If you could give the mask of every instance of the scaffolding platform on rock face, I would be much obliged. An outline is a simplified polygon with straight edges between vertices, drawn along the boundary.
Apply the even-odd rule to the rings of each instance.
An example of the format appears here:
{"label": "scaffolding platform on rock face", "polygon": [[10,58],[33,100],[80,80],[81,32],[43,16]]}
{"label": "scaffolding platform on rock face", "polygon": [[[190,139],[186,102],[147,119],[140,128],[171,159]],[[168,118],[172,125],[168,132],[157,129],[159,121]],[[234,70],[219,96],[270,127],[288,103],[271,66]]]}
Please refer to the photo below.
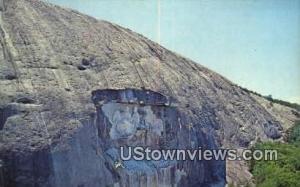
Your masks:
{"label": "scaffolding platform on rock face", "polygon": [[95,103],[103,103],[113,101],[111,102],[130,104],[148,105],[163,106],[171,106],[173,99],[162,94],[148,89],[137,89],[128,88],[124,89],[119,89],[121,90],[113,89],[107,89],[97,90],[92,92],[92,98]]}

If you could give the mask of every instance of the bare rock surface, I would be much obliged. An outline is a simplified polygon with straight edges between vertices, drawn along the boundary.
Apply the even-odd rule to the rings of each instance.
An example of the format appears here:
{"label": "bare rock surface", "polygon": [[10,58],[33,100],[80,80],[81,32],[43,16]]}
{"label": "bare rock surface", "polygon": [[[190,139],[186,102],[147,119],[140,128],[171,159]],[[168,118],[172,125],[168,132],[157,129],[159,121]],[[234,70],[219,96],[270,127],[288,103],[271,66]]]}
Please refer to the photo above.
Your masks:
{"label": "bare rock surface", "polygon": [[280,104],[269,101],[266,99],[262,97],[253,94],[250,95],[259,103],[272,115],[281,123],[285,133],[289,128],[293,127],[294,123],[300,119],[300,113],[297,109],[291,108],[287,106],[280,105]]}
{"label": "bare rock surface", "polygon": [[[119,186],[224,186],[226,181],[225,176],[225,163],[214,161],[210,162],[162,163],[153,166],[148,163],[138,164],[134,161],[126,163],[127,168],[119,169],[113,168],[116,154],[114,150],[120,145],[142,144],[161,148],[166,146],[186,148],[192,144],[209,148],[245,148],[259,139],[263,141],[281,138],[285,121],[279,119],[248,93],[216,73],[168,50],[140,35],[129,30],[108,22],[95,19],[77,12],[35,0],[2,0],[0,4],[1,13],[0,26],[0,138],[1,174],[5,177],[0,185],[7,186]],[[139,103],[116,103],[112,97],[103,103],[98,103],[94,93],[109,89],[118,94],[123,93],[123,89],[139,90],[143,96],[131,97]],[[152,98],[149,103],[145,100],[147,90],[174,100],[174,105],[163,106]],[[141,125],[141,118],[146,118],[147,125]],[[161,116],[165,108],[167,115]],[[184,129],[180,135],[180,128]],[[162,141],[167,137],[169,141]],[[140,103],[142,99],[145,103]]]}

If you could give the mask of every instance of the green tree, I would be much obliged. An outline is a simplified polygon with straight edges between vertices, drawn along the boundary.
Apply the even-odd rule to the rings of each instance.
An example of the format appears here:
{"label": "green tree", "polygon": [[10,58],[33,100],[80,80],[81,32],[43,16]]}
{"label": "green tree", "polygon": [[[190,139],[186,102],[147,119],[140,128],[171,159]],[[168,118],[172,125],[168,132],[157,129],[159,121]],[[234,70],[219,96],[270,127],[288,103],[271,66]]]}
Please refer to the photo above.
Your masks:
{"label": "green tree", "polygon": [[257,161],[251,160],[250,167],[255,179],[256,183],[258,187],[300,187],[300,129],[300,125],[298,121],[290,131],[288,139],[288,143],[274,143],[270,142],[264,143],[259,143],[254,147],[259,150],[270,149],[277,150],[277,160],[271,161]]}

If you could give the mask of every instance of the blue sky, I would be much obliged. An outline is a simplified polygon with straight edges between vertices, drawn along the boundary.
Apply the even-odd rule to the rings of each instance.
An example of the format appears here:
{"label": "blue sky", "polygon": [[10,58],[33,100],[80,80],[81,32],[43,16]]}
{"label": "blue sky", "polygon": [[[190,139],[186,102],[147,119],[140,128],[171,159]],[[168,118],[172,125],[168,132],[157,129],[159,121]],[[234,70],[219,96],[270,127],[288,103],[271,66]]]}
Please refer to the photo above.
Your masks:
{"label": "blue sky", "polygon": [[97,18],[113,22],[142,34],[154,41],[158,42],[167,48],[191,59],[219,73],[237,84],[265,95],[272,95],[277,98],[300,103],[300,0],[46,0],[50,2],[74,9]]}

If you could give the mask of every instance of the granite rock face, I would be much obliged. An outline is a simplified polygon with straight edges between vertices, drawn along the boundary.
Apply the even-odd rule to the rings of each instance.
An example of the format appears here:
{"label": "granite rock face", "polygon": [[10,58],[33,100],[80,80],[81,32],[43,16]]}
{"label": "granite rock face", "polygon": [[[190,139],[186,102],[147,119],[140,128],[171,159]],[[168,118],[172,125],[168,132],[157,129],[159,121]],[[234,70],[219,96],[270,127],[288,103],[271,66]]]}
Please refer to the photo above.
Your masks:
{"label": "granite rock face", "polygon": [[[120,90],[97,90],[93,92],[93,100],[97,109],[96,121],[101,150],[101,155],[106,155],[108,167],[115,171],[114,178],[114,185],[121,186],[225,186],[225,161],[184,161],[167,159],[151,160],[135,160],[132,158],[121,162],[120,147],[127,150],[125,156],[129,156],[128,150],[138,146],[161,150],[190,149],[204,147],[212,149],[217,147],[212,139],[207,139],[206,135],[198,128],[190,128],[185,125],[188,119],[183,115],[170,103],[170,99],[159,93],[148,90],[126,89]],[[116,163],[123,166],[120,168],[116,168]],[[216,173],[206,172],[210,170]]]}
{"label": "granite rock face", "polygon": [[259,139],[266,140],[278,139],[282,136],[283,124],[253,97],[223,77],[199,65],[166,49],[138,34],[114,24],[98,20],[74,11],[35,0],[1,0],[0,5],[1,9],[0,28],[0,155],[1,164],[0,169],[1,178],[0,185],[5,186],[118,186],[183,186],[225,186],[225,163],[213,161],[185,162],[158,162],[154,163],[130,161],[123,163],[124,167],[114,169],[114,163],[119,156],[116,150],[118,146],[139,145],[162,148],[167,147],[186,148],[190,146],[202,146],[208,148],[240,148],[247,147]]}

